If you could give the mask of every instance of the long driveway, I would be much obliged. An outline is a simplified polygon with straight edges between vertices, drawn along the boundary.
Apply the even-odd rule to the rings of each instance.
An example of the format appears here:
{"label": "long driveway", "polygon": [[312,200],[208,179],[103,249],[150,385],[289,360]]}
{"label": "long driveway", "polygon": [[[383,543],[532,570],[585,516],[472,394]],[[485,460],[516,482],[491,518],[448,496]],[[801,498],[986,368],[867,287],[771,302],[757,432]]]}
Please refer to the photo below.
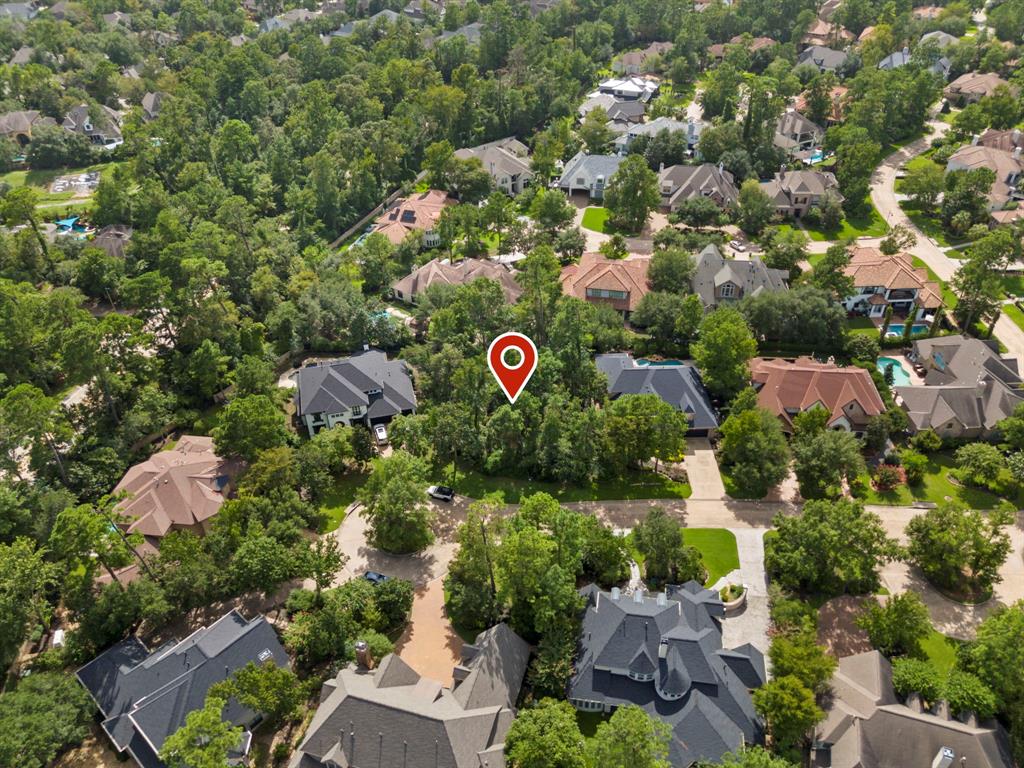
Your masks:
{"label": "long driveway", "polygon": [[[894,187],[897,169],[914,157],[926,151],[930,146],[932,139],[943,136],[950,126],[945,122],[934,120],[929,123],[932,133],[907,145],[888,156],[873,174],[871,185],[871,199],[876,208],[890,226],[900,224],[907,227],[917,235],[917,244],[909,251],[919,258],[942,280],[949,282],[960,264],[916,227],[899,206]],[[1008,353],[1016,358],[1019,363],[1024,363],[1024,331],[1003,313],[995,326],[995,336],[1006,346]]]}

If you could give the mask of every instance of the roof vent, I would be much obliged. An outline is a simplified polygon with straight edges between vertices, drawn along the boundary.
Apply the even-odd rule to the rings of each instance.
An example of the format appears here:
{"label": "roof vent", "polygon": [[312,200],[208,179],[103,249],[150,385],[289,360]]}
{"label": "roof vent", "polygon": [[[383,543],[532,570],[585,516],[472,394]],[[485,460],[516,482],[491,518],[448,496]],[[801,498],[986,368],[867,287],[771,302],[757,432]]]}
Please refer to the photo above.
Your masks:
{"label": "roof vent", "polygon": [[941,747],[932,762],[931,768],[948,768],[953,762],[955,755],[954,751],[948,747]]}

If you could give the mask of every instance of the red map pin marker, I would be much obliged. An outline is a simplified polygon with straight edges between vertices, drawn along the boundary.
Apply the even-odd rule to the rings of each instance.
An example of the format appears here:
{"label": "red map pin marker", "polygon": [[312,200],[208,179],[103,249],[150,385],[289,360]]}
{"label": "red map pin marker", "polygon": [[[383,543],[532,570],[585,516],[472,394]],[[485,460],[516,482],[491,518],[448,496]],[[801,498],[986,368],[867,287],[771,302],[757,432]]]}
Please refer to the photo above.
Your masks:
{"label": "red map pin marker", "polygon": [[[538,357],[536,346],[531,339],[522,334],[514,332],[507,332],[496,337],[489,346],[487,356],[489,368],[511,404],[514,404],[536,369]],[[510,365],[506,361],[507,353],[511,350],[517,350],[519,354],[518,362]]]}

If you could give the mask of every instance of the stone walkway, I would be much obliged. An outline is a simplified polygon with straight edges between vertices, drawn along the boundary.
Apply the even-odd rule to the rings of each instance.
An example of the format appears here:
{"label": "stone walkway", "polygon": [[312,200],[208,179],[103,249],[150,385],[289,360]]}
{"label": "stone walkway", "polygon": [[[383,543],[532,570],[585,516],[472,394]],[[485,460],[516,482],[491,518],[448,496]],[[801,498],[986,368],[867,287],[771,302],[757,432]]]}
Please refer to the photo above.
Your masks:
{"label": "stone walkway", "polygon": [[765,556],[763,539],[766,529],[731,529],[736,538],[740,567],[720,579],[711,589],[719,590],[728,583],[745,585],[747,589],[746,603],[737,613],[728,615],[723,623],[723,645],[729,649],[750,643],[766,654],[769,646],[768,632],[770,625],[767,586],[764,561]]}

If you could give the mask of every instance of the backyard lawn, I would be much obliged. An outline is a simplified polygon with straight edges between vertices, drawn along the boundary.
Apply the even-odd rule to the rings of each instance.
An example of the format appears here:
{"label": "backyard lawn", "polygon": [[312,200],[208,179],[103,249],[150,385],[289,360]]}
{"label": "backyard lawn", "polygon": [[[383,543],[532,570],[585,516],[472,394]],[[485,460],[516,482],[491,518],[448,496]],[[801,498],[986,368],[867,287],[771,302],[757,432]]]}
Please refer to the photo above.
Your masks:
{"label": "backyard lawn", "polygon": [[596,207],[592,206],[585,209],[582,219],[582,226],[590,230],[602,233],[605,233],[605,227],[609,214],[608,208],[600,207]]}
{"label": "backyard lawn", "polygon": [[1024,331],[1024,313],[1014,304],[1009,303],[1001,305],[1002,312],[1006,315]]}
{"label": "backyard lawn", "polygon": [[943,503],[947,497],[958,500],[973,508],[992,509],[999,499],[996,495],[986,490],[959,486],[949,477],[950,470],[956,468],[952,455],[948,453],[939,453],[930,455],[926,474],[922,484],[915,486],[901,485],[889,491],[880,491],[873,488],[867,475],[861,477],[867,489],[862,498],[865,503],[885,505],[908,506],[916,501]]}
{"label": "backyard lawn", "polygon": [[333,487],[326,494],[320,506],[320,512],[325,516],[319,532],[323,534],[337,529],[345,517],[345,511],[350,504],[355,501],[357,491],[363,484],[367,477],[366,473],[350,472],[336,478]]}
{"label": "backyard lawn", "polygon": [[[888,232],[888,226],[869,200],[866,214],[853,217],[844,216],[838,228],[833,230],[824,230],[804,222],[803,226],[804,230],[810,239],[816,241],[829,241],[863,237],[882,237]],[[798,228],[788,222],[778,226],[779,230],[785,231]]]}
{"label": "backyard lawn", "polygon": [[[501,493],[506,503],[519,503],[522,498],[540,492],[545,492],[562,502],[631,499],[683,499],[691,496],[690,484],[673,481],[662,475],[649,472],[631,471],[621,477],[597,481],[589,485],[577,484],[566,484],[532,479],[485,475],[476,471],[460,469],[454,487],[458,493],[477,499],[493,493]],[[450,480],[450,469],[443,472],[445,483]]]}
{"label": "backyard lawn", "polygon": [[5,184],[13,188],[26,186],[37,187],[41,192],[39,202],[48,208],[52,206],[54,210],[63,209],[51,204],[67,202],[70,207],[79,207],[88,202],[88,198],[81,197],[72,202],[74,191],[69,191],[54,193],[49,192],[50,185],[58,176],[75,175],[98,170],[101,174],[113,168],[114,162],[109,162],[94,165],[83,168],[68,168],[41,170],[14,170],[0,175],[0,183]]}
{"label": "backyard lawn", "polygon": [[848,329],[850,333],[871,336],[877,338],[880,330],[870,318],[861,316],[847,318]]}
{"label": "backyard lawn", "polygon": [[926,656],[928,661],[940,674],[945,675],[951,670],[955,662],[957,649],[961,643],[957,640],[946,636],[933,629],[931,634],[921,642],[921,647]]}

